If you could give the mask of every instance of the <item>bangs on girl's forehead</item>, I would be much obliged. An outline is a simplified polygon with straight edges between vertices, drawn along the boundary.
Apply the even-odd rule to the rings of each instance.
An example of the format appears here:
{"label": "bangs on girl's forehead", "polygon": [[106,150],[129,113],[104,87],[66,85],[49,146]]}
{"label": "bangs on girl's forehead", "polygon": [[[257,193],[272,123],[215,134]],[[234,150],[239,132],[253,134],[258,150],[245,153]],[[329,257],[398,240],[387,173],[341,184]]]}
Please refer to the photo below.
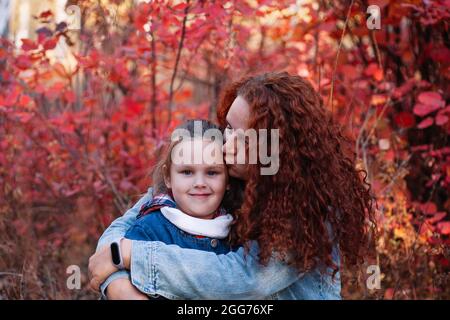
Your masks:
{"label": "bangs on girl's forehead", "polygon": [[222,145],[220,143],[210,139],[198,138],[188,138],[181,141],[174,146],[171,153],[171,160],[172,164],[181,165],[223,165],[224,161],[222,149]]}

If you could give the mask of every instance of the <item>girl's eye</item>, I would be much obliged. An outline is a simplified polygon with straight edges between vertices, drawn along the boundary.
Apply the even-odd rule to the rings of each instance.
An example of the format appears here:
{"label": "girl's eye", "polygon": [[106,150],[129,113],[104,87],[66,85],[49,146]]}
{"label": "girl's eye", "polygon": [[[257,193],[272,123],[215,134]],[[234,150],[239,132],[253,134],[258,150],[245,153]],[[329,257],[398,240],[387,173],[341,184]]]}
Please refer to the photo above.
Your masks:
{"label": "girl's eye", "polygon": [[215,171],[208,171],[207,174],[211,176],[214,176],[219,174],[219,172]]}
{"label": "girl's eye", "polygon": [[193,172],[190,170],[183,170],[181,173],[185,175],[189,175]]}

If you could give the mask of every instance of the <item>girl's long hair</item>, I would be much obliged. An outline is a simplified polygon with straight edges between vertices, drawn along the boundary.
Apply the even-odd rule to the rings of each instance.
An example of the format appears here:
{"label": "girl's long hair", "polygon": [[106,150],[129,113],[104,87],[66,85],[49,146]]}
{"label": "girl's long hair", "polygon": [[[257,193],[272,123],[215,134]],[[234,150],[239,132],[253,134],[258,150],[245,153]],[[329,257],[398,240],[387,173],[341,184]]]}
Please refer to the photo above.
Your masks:
{"label": "girl's long hair", "polygon": [[242,207],[236,213],[237,219],[233,237],[239,243],[247,244],[249,240],[257,240],[260,250],[260,260],[263,264],[267,263],[272,254],[276,253],[300,271],[308,271],[318,266],[331,268],[335,272],[339,270],[332,257],[332,249],[337,243],[341,259],[348,265],[356,265],[362,263],[369,246],[368,228],[375,226],[374,217],[373,199],[370,192],[370,186],[366,181],[366,172],[355,168],[355,154],[352,149],[354,145],[343,133],[324,106],[321,98],[308,81],[298,76],[292,76],[287,73],[268,73],[257,76],[249,76],[233,83],[223,92],[218,109],[218,121],[224,127],[227,113],[232,103],[238,95],[245,99],[251,110],[248,128],[257,129],[279,129],[280,138],[279,149],[279,171],[274,175],[260,175],[260,164],[250,166]]}

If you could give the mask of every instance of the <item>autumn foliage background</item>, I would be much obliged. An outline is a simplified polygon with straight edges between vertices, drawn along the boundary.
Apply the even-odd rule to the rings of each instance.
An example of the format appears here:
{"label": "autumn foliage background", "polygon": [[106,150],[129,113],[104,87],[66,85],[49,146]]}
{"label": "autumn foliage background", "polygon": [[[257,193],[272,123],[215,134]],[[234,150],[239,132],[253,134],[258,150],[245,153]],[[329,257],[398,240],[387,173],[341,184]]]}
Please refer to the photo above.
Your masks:
{"label": "autumn foliage background", "polygon": [[[39,25],[35,35],[15,46],[10,39],[0,39],[0,299],[90,299],[98,297],[88,289],[87,263],[103,230],[137,200],[151,183],[148,173],[155,162],[158,149],[171,128],[187,117],[213,118],[220,91],[227,82],[247,73],[284,70],[309,78],[337,119],[354,139],[360,167],[366,168],[378,205],[378,236],[374,255],[367,264],[379,264],[382,274],[381,289],[369,290],[366,285],[367,269],[343,272],[343,297],[349,299],[450,299],[450,222],[448,193],[450,181],[450,149],[447,138],[450,132],[449,78],[450,44],[448,25],[450,14],[450,1],[347,1],[273,1],[269,0],[199,1],[178,1],[156,0],[149,2],[111,0],[107,1],[79,0],[66,3],[81,8],[80,30],[74,30],[67,23],[55,21],[52,11],[33,13]],[[81,266],[82,289],[68,290],[66,268],[71,265]],[[367,28],[367,6],[377,4],[381,10],[381,30]],[[52,52],[65,43],[70,49],[72,64],[52,58]]]}

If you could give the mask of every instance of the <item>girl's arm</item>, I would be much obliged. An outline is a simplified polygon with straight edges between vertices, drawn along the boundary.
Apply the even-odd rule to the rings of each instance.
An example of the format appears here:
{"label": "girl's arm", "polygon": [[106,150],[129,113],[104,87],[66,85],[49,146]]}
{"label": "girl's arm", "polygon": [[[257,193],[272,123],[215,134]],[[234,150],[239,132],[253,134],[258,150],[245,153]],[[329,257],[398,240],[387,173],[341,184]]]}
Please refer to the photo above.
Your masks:
{"label": "girl's arm", "polygon": [[255,241],[251,243],[250,251],[245,258],[243,247],[235,252],[231,252],[225,255],[218,255],[212,252],[181,248],[175,245],[167,245],[161,242],[132,241],[130,266],[132,283],[141,291],[148,294],[158,294],[170,299],[261,299],[266,298],[289,286],[299,279],[302,275],[276,258],[272,258],[266,267],[259,264],[257,255],[259,250]]}
{"label": "girl's arm", "polygon": [[108,300],[149,300],[149,297],[141,292],[135,287],[132,284],[128,278],[121,278],[123,279],[118,279],[110,284],[107,292],[107,296]]}
{"label": "girl's arm", "polygon": [[[122,216],[113,221],[109,227],[105,231],[100,238],[97,246],[96,251],[97,253],[100,249],[121,238],[123,238],[126,232],[134,223],[138,214],[140,209],[144,203],[152,199],[153,193],[152,188],[149,188],[144,196],[139,199],[139,201]],[[103,296],[106,296],[105,292],[109,285],[114,281],[118,279],[126,279],[128,282],[130,276],[129,272],[125,270],[121,270],[116,272],[112,274],[104,281],[100,287]],[[111,291],[116,291],[114,287]],[[117,288],[117,284],[115,287]]]}

